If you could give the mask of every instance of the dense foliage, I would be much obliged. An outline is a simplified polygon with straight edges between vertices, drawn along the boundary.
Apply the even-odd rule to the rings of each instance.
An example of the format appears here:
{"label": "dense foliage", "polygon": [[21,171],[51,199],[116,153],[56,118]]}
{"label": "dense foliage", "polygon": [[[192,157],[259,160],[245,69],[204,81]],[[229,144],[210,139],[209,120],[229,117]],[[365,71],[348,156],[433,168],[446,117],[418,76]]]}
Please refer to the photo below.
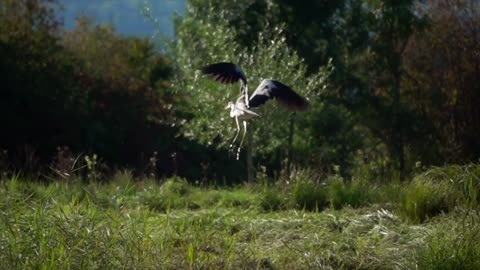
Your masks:
{"label": "dense foliage", "polygon": [[[289,1],[285,0],[189,0],[184,15],[175,18],[175,38],[156,49],[153,40],[121,35],[110,25],[99,25],[87,17],[78,17],[76,28],[66,31],[58,17],[58,0],[1,0],[0,5],[0,253],[1,269],[82,269],[86,268],[199,269],[478,269],[480,265],[479,213],[480,195],[480,142],[477,138],[480,127],[479,55],[480,11],[478,1],[352,0]],[[271,101],[256,111],[262,116],[251,122],[247,139],[252,155],[244,149],[238,162],[229,149],[235,126],[224,106],[238,96],[238,85],[221,85],[200,74],[199,67],[218,61],[238,62],[248,77],[251,93],[263,78],[279,79],[310,100],[309,111],[290,113]],[[245,183],[252,175],[246,167],[255,169],[256,183]],[[145,15],[151,16],[145,1]]]}
{"label": "dense foliage", "polygon": [[274,101],[259,110],[261,117],[251,124],[254,167],[272,175],[279,175],[296,167],[308,167],[320,175],[336,173],[342,175],[384,180],[406,177],[423,166],[474,161],[480,156],[477,134],[480,128],[479,93],[476,88],[478,73],[478,4],[474,1],[415,1],[411,0],[381,1],[311,1],[307,4],[281,0],[269,1],[240,0],[236,1],[190,0],[184,14],[175,19],[175,37],[168,50],[158,51],[151,40],[119,35],[111,25],[97,25],[90,18],[80,17],[74,30],[65,31],[56,14],[60,5],[54,0],[8,0],[0,2],[0,120],[2,124],[0,165],[3,169],[43,174],[60,173],[64,176],[84,167],[97,166],[100,172],[107,173],[118,167],[130,167],[138,174],[157,177],[178,174],[193,180],[210,180],[229,183],[246,179],[245,165],[229,152],[228,146],[234,134],[234,123],[223,106],[238,95],[238,86],[220,85],[199,74],[198,69],[203,65],[218,61],[232,61],[240,64],[247,74],[252,92],[262,78],[273,78],[284,82],[309,99],[311,104],[310,111],[294,114],[278,108]]}
{"label": "dense foliage", "polygon": [[142,155],[147,159],[155,150],[162,151],[169,147],[174,135],[172,103],[176,101],[168,92],[168,79],[172,71],[167,56],[156,54],[149,41],[131,37],[121,37],[108,27],[89,25],[86,20],[79,20],[76,30],[64,34],[53,12],[55,2],[37,1],[2,1],[1,32],[1,74],[4,85],[1,92],[1,118],[2,125],[1,144],[12,161],[13,168],[25,170],[38,170],[50,161],[58,146],[67,146],[74,154],[94,152],[111,164],[135,166],[139,164]]}

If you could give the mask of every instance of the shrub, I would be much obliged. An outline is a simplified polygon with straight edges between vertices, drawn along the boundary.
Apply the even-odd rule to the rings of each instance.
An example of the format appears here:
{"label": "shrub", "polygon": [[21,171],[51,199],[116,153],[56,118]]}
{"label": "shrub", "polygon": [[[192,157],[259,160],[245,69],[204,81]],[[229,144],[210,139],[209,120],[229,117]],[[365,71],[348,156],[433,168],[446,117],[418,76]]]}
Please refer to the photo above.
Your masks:
{"label": "shrub", "polygon": [[228,207],[236,207],[246,209],[255,206],[255,202],[257,201],[257,194],[247,190],[243,189],[239,189],[237,190],[225,191],[221,192],[221,198],[218,204],[219,206]]}
{"label": "shrub", "polygon": [[335,176],[328,179],[328,185],[329,189],[328,191],[330,203],[331,206],[337,209],[339,209],[345,206],[358,207],[363,206],[369,202],[370,198],[368,188],[362,181],[356,180],[346,183],[342,177]]}
{"label": "shrub", "polygon": [[417,253],[417,261],[418,269],[480,269],[480,227],[476,224],[480,221],[478,215],[468,215],[460,222],[454,223],[452,221],[447,224],[442,223],[426,238],[424,243]]}
{"label": "shrub", "polygon": [[167,211],[168,209],[191,208],[199,208],[196,204],[190,201],[188,196],[192,191],[193,187],[189,185],[185,179],[177,177],[173,177],[166,180],[161,186],[158,191],[153,189],[149,189],[144,192],[141,192],[139,195],[143,204],[147,205],[150,209],[158,211]]}
{"label": "shrub", "polygon": [[414,180],[409,186],[407,190],[403,206],[403,212],[410,220],[417,223],[422,222],[428,218],[440,214],[440,213],[449,211],[449,204],[448,202],[450,194],[450,185],[445,183],[437,184],[430,181],[424,181]]}
{"label": "shrub", "polygon": [[161,186],[161,190],[162,194],[167,195],[185,195],[190,192],[191,187],[185,179],[178,177],[174,177],[167,179],[163,185]]}
{"label": "shrub", "polygon": [[302,173],[296,176],[292,192],[292,198],[294,206],[298,208],[312,211],[314,210],[318,211],[323,209],[328,206],[328,191],[325,185],[316,181],[312,180],[313,178],[307,173]]}
{"label": "shrub", "polygon": [[403,213],[411,220],[415,222],[422,222],[429,217],[431,217],[443,212],[448,212],[456,207],[471,208],[477,207],[479,203],[479,199],[478,195],[480,187],[480,166],[476,164],[470,164],[463,166],[454,165],[445,167],[433,167],[421,174],[415,177],[413,181],[407,187],[404,201],[402,205]]}
{"label": "shrub", "polygon": [[283,192],[277,188],[275,187],[265,187],[265,188],[261,195],[259,203],[260,207],[264,210],[270,211],[281,210],[285,209],[287,205],[288,201],[288,196]]}

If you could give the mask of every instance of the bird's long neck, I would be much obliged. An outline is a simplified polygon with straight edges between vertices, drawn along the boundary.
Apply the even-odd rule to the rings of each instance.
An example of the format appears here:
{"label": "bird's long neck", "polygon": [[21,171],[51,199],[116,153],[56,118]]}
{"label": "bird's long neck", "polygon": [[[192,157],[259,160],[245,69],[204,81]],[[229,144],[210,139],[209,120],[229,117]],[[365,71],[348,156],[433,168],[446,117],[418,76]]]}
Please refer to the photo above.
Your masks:
{"label": "bird's long neck", "polygon": [[244,96],[245,99],[245,103],[248,109],[249,105],[249,104],[248,100],[249,102],[248,89],[248,85],[247,83],[242,81],[241,83],[240,94]]}

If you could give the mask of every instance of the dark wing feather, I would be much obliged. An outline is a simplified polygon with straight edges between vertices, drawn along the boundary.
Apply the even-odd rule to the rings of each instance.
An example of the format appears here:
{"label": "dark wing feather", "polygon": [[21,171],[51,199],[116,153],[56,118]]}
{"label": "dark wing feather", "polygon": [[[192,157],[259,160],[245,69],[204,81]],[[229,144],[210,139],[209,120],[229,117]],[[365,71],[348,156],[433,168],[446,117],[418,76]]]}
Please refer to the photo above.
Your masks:
{"label": "dark wing feather", "polygon": [[215,80],[222,83],[234,83],[238,81],[238,80],[242,80],[246,85],[247,81],[243,72],[240,67],[231,62],[220,62],[218,63],[212,64],[202,67],[201,70],[202,73],[211,76]]}
{"label": "dark wing feather", "polygon": [[288,86],[278,81],[272,80],[263,80],[261,84],[257,88],[252,95],[249,100],[249,107],[257,107],[265,103],[270,99],[276,99],[279,103],[281,105],[290,110],[295,111],[305,111],[308,107],[308,101],[304,98],[298,94]]}

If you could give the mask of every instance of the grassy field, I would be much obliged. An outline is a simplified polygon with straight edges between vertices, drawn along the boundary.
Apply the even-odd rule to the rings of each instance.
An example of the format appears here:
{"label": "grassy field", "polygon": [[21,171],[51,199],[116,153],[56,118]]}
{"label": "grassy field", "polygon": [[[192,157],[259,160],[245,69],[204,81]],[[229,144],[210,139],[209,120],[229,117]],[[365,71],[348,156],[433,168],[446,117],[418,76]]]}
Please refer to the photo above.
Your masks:
{"label": "grassy field", "polygon": [[13,177],[3,178],[0,183],[0,269],[480,269],[480,228],[476,194],[480,181],[480,165],[467,165],[432,169],[417,176],[409,184],[391,183],[382,185],[359,181],[345,182],[340,177],[332,177],[323,181],[313,181],[308,174],[299,175],[291,184],[267,184],[245,185],[228,188],[202,187],[191,185],[178,178],[167,179],[162,184],[152,180],[135,180],[126,172],[120,173],[105,183],[86,183],[76,180],[41,183]]}

